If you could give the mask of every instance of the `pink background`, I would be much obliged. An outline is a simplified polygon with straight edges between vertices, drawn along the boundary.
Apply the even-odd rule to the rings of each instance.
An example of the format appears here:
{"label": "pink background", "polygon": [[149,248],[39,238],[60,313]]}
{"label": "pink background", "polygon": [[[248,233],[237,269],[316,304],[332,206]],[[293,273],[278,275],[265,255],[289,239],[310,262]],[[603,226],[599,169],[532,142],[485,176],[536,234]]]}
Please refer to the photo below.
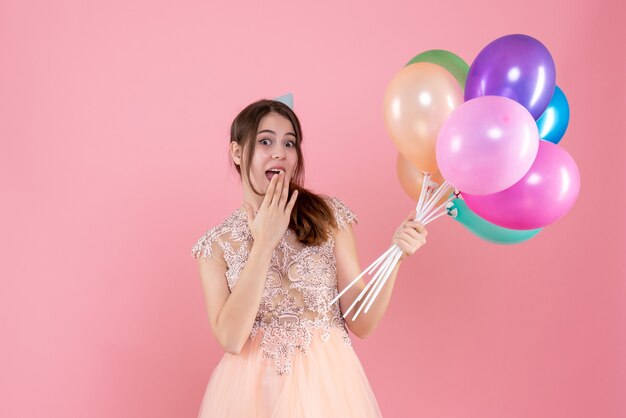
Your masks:
{"label": "pink background", "polygon": [[383,126],[382,99],[387,83],[408,60],[421,51],[437,48],[453,51],[470,63],[486,43],[508,33],[526,33],[544,42],[557,64],[557,82],[569,99],[573,116],[562,145],[577,160],[582,180],[580,197],[571,212],[530,241],[513,247],[487,244],[447,217],[429,226],[429,244],[403,265],[389,312],[370,339],[352,338],[385,416],[443,418],[626,417],[626,232],[624,191],[626,187],[624,6],[618,1],[416,2],[388,1],[371,7],[362,2],[301,2],[99,1],[60,0],[55,2],[4,0],[0,2],[0,164],[2,188],[2,279],[0,283],[0,417],[195,417],[211,371],[223,353],[209,331],[200,281],[190,248],[202,233],[225,218],[241,201],[240,181],[227,160],[228,128],[237,111],[253,100],[292,92],[303,125],[308,188],[342,198],[361,218],[356,231],[363,268],[388,246],[392,232],[413,206],[395,178],[396,151]]}

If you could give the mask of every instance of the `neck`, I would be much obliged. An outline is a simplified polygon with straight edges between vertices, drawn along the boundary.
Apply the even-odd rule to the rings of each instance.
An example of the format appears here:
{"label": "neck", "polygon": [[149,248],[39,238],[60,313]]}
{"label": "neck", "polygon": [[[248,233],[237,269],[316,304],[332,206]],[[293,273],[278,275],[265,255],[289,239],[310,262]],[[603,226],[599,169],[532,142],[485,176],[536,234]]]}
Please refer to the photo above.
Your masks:
{"label": "neck", "polygon": [[263,201],[264,196],[260,196],[254,193],[251,188],[246,185],[244,185],[243,189],[243,193],[242,200],[252,206],[254,210],[258,210]]}

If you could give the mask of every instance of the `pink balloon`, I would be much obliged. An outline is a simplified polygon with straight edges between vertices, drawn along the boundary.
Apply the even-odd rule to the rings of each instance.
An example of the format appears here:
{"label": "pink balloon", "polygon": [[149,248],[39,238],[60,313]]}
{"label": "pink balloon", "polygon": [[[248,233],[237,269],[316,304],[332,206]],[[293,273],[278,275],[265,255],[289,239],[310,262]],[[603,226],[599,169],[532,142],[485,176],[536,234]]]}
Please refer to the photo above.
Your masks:
{"label": "pink balloon", "polygon": [[482,96],[463,103],[451,113],[440,129],[437,140],[436,149],[437,162],[441,173],[448,182],[463,192],[481,195],[496,193],[511,186],[521,179],[530,168],[537,154],[539,139],[538,129],[535,121],[529,112],[520,104],[508,98],[499,96]]}
{"label": "pink balloon", "polygon": [[499,226],[512,229],[525,230],[543,227],[556,221],[568,212],[573,205],[578,195],[580,187],[580,175],[574,159],[562,148],[550,142],[541,140],[535,161],[530,169],[522,179],[511,187],[501,192],[489,195],[474,195],[462,193],[467,205],[479,216]]}

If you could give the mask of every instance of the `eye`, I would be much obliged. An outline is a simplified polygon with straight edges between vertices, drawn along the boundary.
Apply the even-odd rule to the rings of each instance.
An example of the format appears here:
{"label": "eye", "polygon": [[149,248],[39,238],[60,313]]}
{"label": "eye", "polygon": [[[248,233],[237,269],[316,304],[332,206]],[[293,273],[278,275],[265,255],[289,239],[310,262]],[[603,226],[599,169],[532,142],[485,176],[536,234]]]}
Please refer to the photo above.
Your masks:
{"label": "eye", "polygon": [[295,147],[296,145],[297,144],[293,141],[288,141],[287,144],[290,144],[289,147]]}
{"label": "eye", "polygon": [[268,145],[269,142],[271,142],[271,140],[264,138],[265,139],[261,139],[259,142],[265,145]]}

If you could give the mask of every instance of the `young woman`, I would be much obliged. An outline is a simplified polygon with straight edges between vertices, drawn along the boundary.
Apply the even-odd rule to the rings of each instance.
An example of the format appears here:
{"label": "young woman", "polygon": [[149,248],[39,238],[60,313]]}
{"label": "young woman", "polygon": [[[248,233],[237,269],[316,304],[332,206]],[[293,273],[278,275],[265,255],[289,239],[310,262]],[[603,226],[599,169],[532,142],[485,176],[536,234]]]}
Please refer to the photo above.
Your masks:
{"label": "young woman", "polygon": [[[386,311],[400,264],[395,269],[368,313],[359,315],[356,321],[342,319],[342,310],[347,309],[365,286],[363,279],[331,306],[330,301],[362,271],[359,265],[352,224],[357,222],[356,214],[337,198],[317,195],[303,188],[304,163],[301,151],[302,133],[298,118],[286,104],[270,100],[260,100],[244,108],[231,124],[230,157],[242,180],[244,202],[228,218],[202,235],[191,252],[197,259],[205,296],[210,327],[213,335],[226,352],[211,376],[201,407],[199,417],[273,417],[277,418],[312,417],[380,417],[381,413],[364,371],[352,347],[347,328],[361,339],[372,333]],[[392,241],[404,251],[400,261],[425,244],[426,229],[413,220],[414,210],[395,232]]]}

